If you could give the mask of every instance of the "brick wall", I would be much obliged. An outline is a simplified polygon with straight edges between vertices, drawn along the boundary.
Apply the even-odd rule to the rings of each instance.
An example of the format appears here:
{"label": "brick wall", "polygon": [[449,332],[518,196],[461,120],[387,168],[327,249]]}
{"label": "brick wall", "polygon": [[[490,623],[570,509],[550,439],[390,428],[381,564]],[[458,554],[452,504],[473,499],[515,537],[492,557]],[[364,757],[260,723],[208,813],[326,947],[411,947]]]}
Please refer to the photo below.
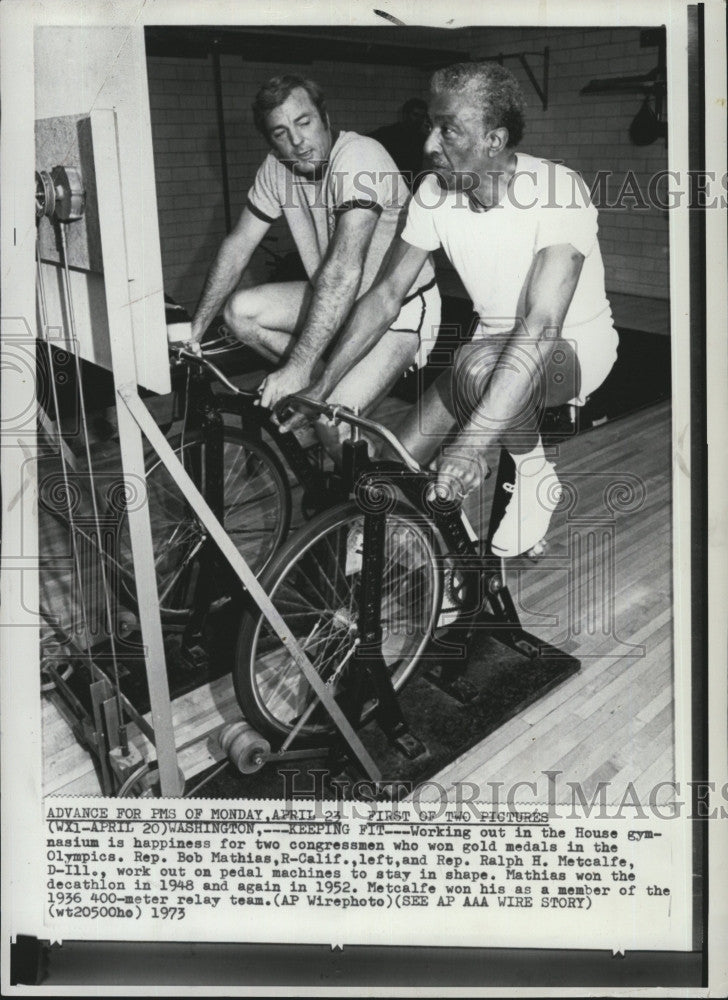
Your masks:
{"label": "brick wall", "polygon": [[[631,145],[627,129],[641,104],[639,95],[580,96],[579,91],[591,78],[639,74],[656,66],[656,49],[640,49],[638,29],[501,29],[474,29],[469,36],[454,37],[447,45],[461,44],[474,57],[550,48],[549,105],[546,112],[517,60],[505,60],[521,81],[528,101],[527,131],[521,148],[528,152],[560,160],[582,172],[589,184],[600,169],[614,172],[608,188],[609,202],[615,201],[627,170],[633,170],[643,191],[652,173],[667,166],[667,152],[662,139],[645,148]],[[165,290],[192,309],[225,228],[218,133],[211,59],[149,57],[148,68]],[[222,58],[223,99],[232,212],[235,219],[267,146],[254,129],[249,105],[260,82],[277,71],[301,72],[319,81],[327,94],[333,127],[366,132],[395,119],[400,104],[411,96],[426,96],[428,73],[413,68],[316,61],[308,65],[254,63],[228,55]],[[601,209],[600,234],[609,291],[668,298],[667,214],[657,209]],[[284,223],[271,228],[270,248],[281,253],[292,247]],[[261,281],[270,273],[267,255],[259,250],[251,265],[251,279]],[[541,59],[529,57],[537,79],[541,79]]]}

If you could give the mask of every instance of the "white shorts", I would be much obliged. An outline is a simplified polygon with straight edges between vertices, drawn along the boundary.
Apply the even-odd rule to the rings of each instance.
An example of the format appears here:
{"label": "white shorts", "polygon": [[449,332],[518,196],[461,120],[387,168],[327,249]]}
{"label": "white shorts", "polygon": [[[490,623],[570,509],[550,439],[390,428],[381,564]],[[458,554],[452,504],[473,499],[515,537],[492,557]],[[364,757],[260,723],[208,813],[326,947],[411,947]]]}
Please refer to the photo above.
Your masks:
{"label": "white shorts", "polygon": [[575,405],[582,406],[586,403],[587,397],[594,393],[603,383],[609,374],[617,358],[618,334],[614,326],[611,311],[607,309],[596,318],[586,323],[565,328],[562,333],[563,339],[573,344],[579,363],[581,380],[579,396],[569,402]]}
{"label": "white shorts", "polygon": [[420,342],[413,364],[413,369],[424,367],[435,344],[441,321],[441,301],[439,291],[434,281],[414,293],[406,300],[390,330],[394,332],[413,332],[418,334]]}
{"label": "white shorts", "polygon": [[[574,405],[583,406],[589,396],[601,386],[609,374],[617,358],[618,334],[614,326],[611,311],[608,307],[596,317],[584,323],[563,327],[561,338],[573,346],[579,363],[580,377],[580,390],[578,396],[568,402]],[[489,328],[481,323],[475,333],[474,342],[495,335],[504,335],[513,327]]]}

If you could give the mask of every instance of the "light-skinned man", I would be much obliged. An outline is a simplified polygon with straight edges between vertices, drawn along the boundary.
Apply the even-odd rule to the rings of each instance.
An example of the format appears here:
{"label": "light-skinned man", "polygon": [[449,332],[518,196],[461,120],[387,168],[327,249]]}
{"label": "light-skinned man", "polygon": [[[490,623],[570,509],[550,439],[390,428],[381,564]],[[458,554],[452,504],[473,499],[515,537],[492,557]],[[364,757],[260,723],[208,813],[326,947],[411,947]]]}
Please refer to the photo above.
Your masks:
{"label": "light-skinned man", "polygon": [[[261,384],[261,406],[272,407],[285,396],[305,388],[312,381],[320,359],[345,322],[357,298],[371,287],[405,222],[409,191],[390,156],[378,142],[352,132],[332,132],[323,94],[315,83],[294,75],[271,78],[258,92],[253,107],[254,120],[270,145],[270,152],[260,167],[237,225],[222,243],[206,281],[192,324],[192,343],[198,343],[209,324],[223,306],[225,324],[236,337],[278,366]],[[382,332],[362,358],[337,384],[333,401],[366,410],[385,394],[402,372],[426,359],[421,350],[420,330],[439,324],[440,301],[429,256],[424,254],[389,329]],[[271,283],[244,289],[236,288],[255,250],[275,220],[284,214],[308,276],[308,281]]]}

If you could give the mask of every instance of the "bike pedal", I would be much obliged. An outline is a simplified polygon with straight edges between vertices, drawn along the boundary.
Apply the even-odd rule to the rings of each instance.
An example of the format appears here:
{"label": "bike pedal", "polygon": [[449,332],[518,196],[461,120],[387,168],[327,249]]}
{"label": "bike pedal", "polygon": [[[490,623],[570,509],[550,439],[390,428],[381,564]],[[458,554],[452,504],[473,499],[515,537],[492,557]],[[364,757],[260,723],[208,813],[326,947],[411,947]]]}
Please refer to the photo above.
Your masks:
{"label": "bike pedal", "polygon": [[391,742],[394,748],[409,760],[413,760],[425,755],[428,753],[426,745],[417,737],[409,731],[405,731],[396,736],[392,737]]}

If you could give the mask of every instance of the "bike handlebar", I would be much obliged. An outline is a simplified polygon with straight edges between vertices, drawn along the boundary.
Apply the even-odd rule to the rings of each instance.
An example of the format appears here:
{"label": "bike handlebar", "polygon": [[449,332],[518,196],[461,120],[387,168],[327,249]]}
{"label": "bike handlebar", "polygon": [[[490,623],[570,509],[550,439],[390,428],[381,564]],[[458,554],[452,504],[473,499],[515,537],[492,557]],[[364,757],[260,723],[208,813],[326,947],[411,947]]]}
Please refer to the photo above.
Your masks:
{"label": "bike handlebar", "polygon": [[[324,416],[336,423],[342,421],[353,427],[368,431],[386,442],[410,471],[419,473],[423,471],[421,466],[394,434],[380,423],[361,416],[342,404],[330,404],[315,400],[300,394],[294,394],[284,398],[274,409],[274,414],[281,420],[286,409],[301,407],[313,411],[318,415]],[[257,399],[259,395],[258,390],[244,390],[235,386],[217,366],[206,358],[203,353],[198,353],[183,347],[170,347],[170,352],[180,360],[191,361],[206,369],[226,388],[234,395],[251,400]]]}
{"label": "bike handlebar", "polygon": [[353,427],[368,431],[386,442],[399,457],[410,471],[419,473],[423,471],[419,463],[401,443],[394,433],[380,423],[361,416],[342,404],[330,404],[311,399],[301,394],[293,394],[282,400],[275,409],[276,415],[281,414],[284,408],[299,407],[306,408],[326,417],[336,423],[342,421]]}
{"label": "bike handlebar", "polygon": [[170,352],[174,354],[180,360],[185,360],[194,362],[207,370],[226,388],[233,394],[246,399],[253,400],[257,399],[259,394],[257,390],[242,389],[234,385],[220,369],[212,362],[204,356],[204,353],[198,353],[183,347],[171,347]]}

